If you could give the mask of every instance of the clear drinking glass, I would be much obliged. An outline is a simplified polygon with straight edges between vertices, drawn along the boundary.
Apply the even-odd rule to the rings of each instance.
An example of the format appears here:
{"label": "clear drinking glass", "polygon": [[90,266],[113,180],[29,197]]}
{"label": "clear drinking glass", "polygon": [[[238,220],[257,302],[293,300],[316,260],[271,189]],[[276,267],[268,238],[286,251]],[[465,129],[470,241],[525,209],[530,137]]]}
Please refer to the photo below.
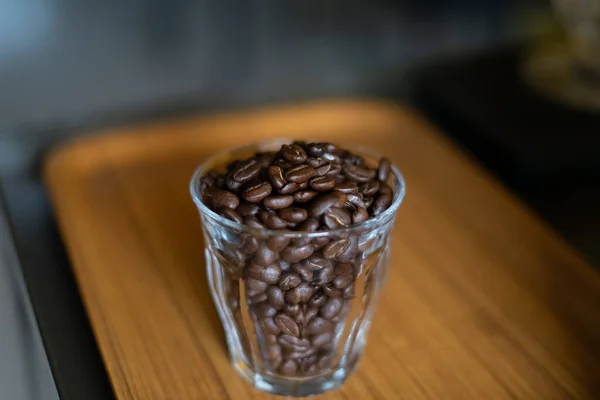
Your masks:
{"label": "clear drinking glass", "polygon": [[[403,177],[394,165],[388,183],[394,191],[394,199],[391,206],[379,216],[348,228],[329,231],[306,232],[254,229],[223,218],[202,204],[200,178],[212,169],[223,171],[227,162],[252,156],[256,152],[272,151],[293,140],[278,139],[255,144],[221,153],[209,159],[196,170],[190,185],[191,195],[199,210],[206,243],[205,252],[209,285],[224,328],[231,361],[237,372],[260,390],[284,396],[306,396],[320,393],[341,385],[354,368],[363,351],[376,300],[385,278],[389,262],[391,229],[405,192]],[[380,156],[364,147],[345,147],[375,164]],[[311,264],[307,258],[313,254],[327,260],[323,265]]]}

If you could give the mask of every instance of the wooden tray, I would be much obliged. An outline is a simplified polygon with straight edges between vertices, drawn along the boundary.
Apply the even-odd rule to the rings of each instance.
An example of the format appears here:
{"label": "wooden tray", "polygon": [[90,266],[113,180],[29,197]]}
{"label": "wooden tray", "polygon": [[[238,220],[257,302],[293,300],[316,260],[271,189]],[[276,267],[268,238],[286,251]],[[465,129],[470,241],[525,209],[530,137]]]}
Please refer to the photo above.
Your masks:
{"label": "wooden tray", "polygon": [[362,142],[390,156],[405,174],[408,192],[396,223],[389,280],[380,299],[365,355],[355,372],[342,388],[316,398],[323,399],[587,399],[600,395],[600,276],[523,206],[431,126],[411,112],[384,103],[360,102],[337,102],[283,108],[117,129],[67,144],[51,154],[45,167],[45,177],[91,322],[118,399],[255,399],[274,398],[251,388],[229,365],[222,328],[209,294],[205,274],[202,236],[197,213],[188,193],[188,182],[193,170],[205,157],[223,148],[271,137],[307,137]]}

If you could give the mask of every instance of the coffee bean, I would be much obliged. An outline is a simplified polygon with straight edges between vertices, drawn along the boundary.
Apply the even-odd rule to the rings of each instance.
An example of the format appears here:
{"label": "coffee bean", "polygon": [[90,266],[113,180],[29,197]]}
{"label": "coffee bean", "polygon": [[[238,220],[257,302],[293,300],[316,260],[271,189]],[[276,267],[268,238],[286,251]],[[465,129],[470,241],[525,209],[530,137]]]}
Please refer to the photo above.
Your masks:
{"label": "coffee bean", "polygon": [[205,201],[207,201],[213,209],[219,209],[223,207],[232,209],[236,209],[240,202],[238,197],[234,193],[214,187],[210,187],[205,192]]}
{"label": "coffee bean", "polygon": [[353,193],[358,193],[359,190],[357,185],[355,184],[357,183],[351,182],[346,181],[344,182],[340,182],[336,184],[335,185],[335,190],[344,193],[348,194]]}
{"label": "coffee bean", "polygon": [[336,176],[341,172],[342,168],[340,164],[338,163],[330,163],[330,166],[331,164],[329,171],[325,174],[328,176]]}
{"label": "coffee bean", "polygon": [[377,171],[377,178],[378,180],[383,182],[387,181],[388,178],[390,174],[391,168],[391,164],[389,159],[384,157],[379,160],[379,163]]}
{"label": "coffee bean", "polygon": [[359,191],[365,196],[371,197],[375,195],[378,191],[380,186],[379,182],[375,181],[370,181],[360,185]]}
{"label": "coffee bean", "polygon": [[314,247],[310,244],[303,245],[305,246],[295,247],[289,246],[282,251],[281,255],[284,260],[288,262],[293,263],[301,261],[311,256],[314,251]]}
{"label": "coffee bean", "polygon": [[297,223],[302,222],[308,218],[308,214],[306,210],[301,208],[295,207],[289,207],[279,211],[279,217],[288,222]]}
{"label": "coffee bean", "polygon": [[315,248],[316,250],[320,249],[326,245],[330,242],[330,239],[324,236],[323,237],[319,237],[312,239],[311,243]]}
{"label": "coffee bean", "polygon": [[243,185],[244,184],[235,180],[230,176],[228,176],[230,175],[226,176],[225,181],[226,188],[235,193],[237,193],[242,187]]}
{"label": "coffee bean", "polygon": [[285,177],[287,181],[294,182],[299,184],[308,181],[315,173],[315,169],[305,164],[301,164],[291,169],[286,172]]}
{"label": "coffee bean", "polygon": [[324,332],[317,336],[312,339],[312,345],[318,348],[328,344],[332,342],[332,333],[330,332]]}
{"label": "coffee bean", "polygon": [[353,181],[362,183],[371,180],[375,177],[376,171],[368,169],[359,166],[348,164],[342,165],[342,171],[347,178]]}
{"label": "coffee bean", "polygon": [[268,177],[271,184],[274,188],[279,189],[280,189],[285,186],[286,182],[283,175],[283,171],[281,167],[277,166],[270,166],[268,169]]}
{"label": "coffee bean", "polygon": [[266,292],[268,300],[271,306],[278,310],[282,308],[285,304],[284,293],[279,287],[275,286],[269,286]]}
{"label": "coffee bean", "polygon": [[312,201],[309,208],[309,216],[313,217],[317,217],[325,213],[329,208],[334,207],[342,207],[344,204],[347,198],[345,194],[340,192],[334,192],[329,194],[319,197]]}
{"label": "coffee bean", "polygon": [[287,291],[285,297],[287,302],[291,304],[295,304],[304,303],[308,301],[311,297],[314,292],[314,288],[308,282],[304,282],[299,285],[293,289]]}
{"label": "coffee bean", "polygon": [[300,313],[301,309],[300,304],[285,304],[283,309],[285,313],[289,315],[294,317]]}
{"label": "coffee bean", "polygon": [[224,207],[219,209],[219,215],[230,220],[238,223],[241,224],[244,222],[243,219],[237,212],[230,208],[229,208]]}
{"label": "coffee bean", "polygon": [[323,158],[331,162],[332,163],[339,164],[342,162],[342,158],[341,160],[340,156],[330,153],[325,153],[323,156]]}
{"label": "coffee bean", "polygon": [[350,241],[347,239],[339,239],[339,240],[331,242],[323,248],[322,253],[325,258],[332,259],[336,257],[344,251],[345,251],[350,244]]}
{"label": "coffee bean", "polygon": [[333,330],[334,326],[331,322],[321,317],[315,317],[312,321],[308,323],[305,329],[305,332],[310,335],[316,335]]}
{"label": "coffee bean", "polygon": [[243,223],[248,226],[257,229],[265,229],[266,227],[254,216],[247,216],[243,218]]}
{"label": "coffee bean", "polygon": [[323,291],[328,297],[333,298],[337,298],[341,297],[343,292],[339,289],[335,288],[334,286],[328,285],[327,286],[323,286]]}
{"label": "coffee bean", "polygon": [[311,298],[308,303],[309,306],[314,308],[318,308],[325,304],[327,300],[327,296],[321,291],[317,291]]}
{"label": "coffee bean", "polygon": [[365,204],[361,195],[359,194],[347,194],[347,201],[345,205],[348,205],[348,203],[354,207],[355,209],[362,208],[366,208]]}
{"label": "coffee bean", "polygon": [[299,203],[304,203],[308,202],[314,198],[318,193],[314,191],[310,190],[301,190],[303,191],[299,191],[295,192],[293,196],[295,201]]}
{"label": "coffee bean", "polygon": [[281,192],[279,193],[289,195],[287,194],[292,194],[299,190],[299,188],[298,184],[294,182],[289,182],[291,183],[288,183],[278,191]]}
{"label": "coffee bean", "polygon": [[392,196],[388,194],[382,194],[375,200],[372,207],[374,216],[377,216],[381,214],[391,205],[392,201]]}
{"label": "coffee bean", "polygon": [[393,191],[391,187],[386,183],[384,182],[380,182],[379,194],[382,195],[388,195],[391,197],[393,197]]}
{"label": "coffee bean", "polygon": [[318,271],[314,272],[313,279],[313,283],[317,284],[317,285],[321,286],[325,285],[330,282],[334,279],[334,269],[333,265],[329,265],[324,267]]}
{"label": "coffee bean", "polygon": [[263,199],[263,203],[267,208],[277,210],[283,209],[290,206],[294,201],[294,197],[290,195],[279,195],[277,196],[269,196]]}
{"label": "coffee bean", "polygon": [[283,158],[289,162],[295,165],[303,163],[307,159],[307,155],[305,150],[301,147],[295,144],[290,145],[283,145],[280,152]]}
{"label": "coffee bean", "polygon": [[252,309],[255,315],[259,318],[274,317],[277,313],[277,309],[276,309],[271,305],[266,302],[262,302],[252,306]]}
{"label": "coffee bean", "polygon": [[258,248],[259,243],[257,238],[251,235],[246,235],[243,237],[242,244],[240,250],[246,254],[253,254]]}
{"label": "coffee bean", "polygon": [[267,345],[276,345],[277,343],[277,336],[273,334],[264,334],[265,342]]}
{"label": "coffee bean", "polygon": [[269,360],[277,360],[281,358],[282,354],[281,348],[278,344],[274,344],[268,347],[268,356]]}
{"label": "coffee bean", "polygon": [[293,263],[291,267],[293,271],[297,273],[302,279],[309,282],[312,281],[313,274],[312,271],[302,264],[297,263]]}
{"label": "coffee bean", "polygon": [[328,161],[322,158],[316,157],[309,157],[306,162],[306,164],[316,169],[317,169],[329,163]]}
{"label": "coffee bean", "polygon": [[242,183],[246,182],[258,176],[260,172],[261,168],[259,164],[254,160],[250,159],[243,162],[237,165],[232,171],[232,178],[236,181]]}
{"label": "coffee bean", "polygon": [[199,181],[199,187],[200,193],[202,193],[203,194],[206,189],[215,185],[215,178],[210,176],[203,176]]}
{"label": "coffee bean", "polygon": [[299,275],[293,272],[287,272],[287,271],[283,273],[279,282],[279,286],[283,291],[287,291],[294,288],[298,286],[302,281]]}
{"label": "coffee bean", "polygon": [[348,288],[352,284],[354,280],[352,274],[349,274],[345,275],[340,275],[335,278],[334,277],[333,283],[336,288],[340,289],[344,289]]}
{"label": "coffee bean", "polygon": [[349,246],[347,247],[335,257],[335,261],[343,262],[347,263],[352,262],[358,257],[357,250],[358,252],[358,239],[356,235],[353,235],[348,238],[349,242]]}
{"label": "coffee bean", "polygon": [[258,264],[265,266],[272,264],[276,260],[277,256],[276,253],[271,250],[265,243],[261,243],[258,248],[254,256],[253,260]]}
{"label": "coffee bean", "polygon": [[303,322],[305,325],[310,323],[318,314],[320,310],[317,308],[307,308],[305,312],[304,313],[304,320]]}
{"label": "coffee bean", "polygon": [[297,372],[298,368],[296,363],[292,360],[287,360],[280,366],[280,370],[283,376],[295,376]]}
{"label": "coffee bean", "polygon": [[265,318],[259,320],[259,323],[263,331],[267,334],[277,335],[281,332],[280,330],[275,323],[273,318]]}
{"label": "coffee bean", "polygon": [[279,313],[274,317],[274,321],[277,326],[281,331],[282,333],[290,335],[297,337],[300,333],[299,328],[297,324],[293,318],[288,315],[284,313]]}
{"label": "coffee bean", "polygon": [[247,296],[248,298],[247,297],[248,304],[253,305],[251,304],[256,304],[265,302],[267,299],[266,293],[264,292],[262,293],[256,294],[252,296]]}
{"label": "coffee bean", "polygon": [[290,352],[285,354],[286,359],[291,359],[297,361],[295,362],[299,362],[304,358],[312,355],[318,351],[314,348],[309,348],[308,350],[302,351]]}
{"label": "coffee bean", "polygon": [[290,263],[289,263],[281,259],[277,261],[282,271],[286,271],[290,270]]}
{"label": "coffee bean", "polygon": [[334,178],[327,176],[316,176],[318,177],[311,178],[309,182],[310,187],[315,190],[321,192],[330,190],[334,188],[336,184]]}
{"label": "coffee bean", "polygon": [[270,284],[274,284],[278,283],[282,272],[278,264],[273,264],[264,268],[261,274],[260,279],[265,282]]}
{"label": "coffee bean", "polygon": [[268,285],[268,284],[260,280],[259,280],[252,278],[248,278],[245,282],[246,288],[246,292],[249,296],[253,296],[257,294],[263,293],[266,289]]}
{"label": "coffee bean", "polygon": [[365,221],[370,217],[366,208],[358,208],[352,215],[352,224],[358,224]]}
{"label": "coffee bean", "polygon": [[306,152],[312,157],[321,157],[325,152],[325,144],[323,143],[309,143],[306,148]]}
{"label": "coffee bean", "polygon": [[283,229],[287,227],[287,222],[281,219],[278,215],[271,211],[261,211],[258,215],[261,220],[267,228],[272,229]]}
{"label": "coffee bean", "polygon": [[272,186],[267,182],[263,182],[256,185],[250,187],[244,190],[242,196],[246,201],[254,203],[258,203],[259,202],[270,194],[272,190]]}
{"label": "coffee bean", "polygon": [[308,339],[304,338],[301,339],[296,336],[285,333],[279,336],[278,342],[283,348],[288,350],[295,351],[306,351],[310,346],[310,342]]}
{"label": "coffee bean", "polygon": [[304,264],[303,265],[307,267],[308,269],[312,271],[316,271],[321,269],[327,266],[333,266],[332,262],[318,254],[314,254],[302,263]]}
{"label": "coffee bean", "polygon": [[344,210],[340,208],[335,207],[331,207],[324,213],[323,218],[323,222],[329,229],[333,229],[344,228],[351,224],[351,216]]}
{"label": "coffee bean", "polygon": [[279,252],[286,248],[286,246],[290,243],[291,239],[291,238],[283,236],[271,236],[267,241],[267,247],[271,249],[271,250],[275,252]]}
{"label": "coffee bean", "polygon": [[260,210],[260,208],[257,204],[245,202],[241,202],[239,206],[235,210],[243,217],[256,215]]}
{"label": "coffee bean", "polygon": [[321,309],[320,312],[322,317],[328,320],[332,319],[339,315],[342,309],[343,305],[343,300],[339,298],[335,297],[329,299]]}
{"label": "coffee bean", "polygon": [[354,285],[352,285],[348,287],[343,291],[342,298],[346,300],[350,300],[354,298],[355,296],[355,289]]}
{"label": "coffee bean", "polygon": [[308,218],[308,219],[298,226],[298,230],[301,231],[310,232],[314,232],[318,230],[320,225],[319,221],[313,218]]}

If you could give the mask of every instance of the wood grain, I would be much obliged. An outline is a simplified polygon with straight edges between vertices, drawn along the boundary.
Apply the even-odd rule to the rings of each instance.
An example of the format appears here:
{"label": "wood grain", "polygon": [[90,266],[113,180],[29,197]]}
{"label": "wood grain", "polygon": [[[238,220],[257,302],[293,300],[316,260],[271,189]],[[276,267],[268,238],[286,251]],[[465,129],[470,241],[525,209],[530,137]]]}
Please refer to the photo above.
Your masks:
{"label": "wood grain", "polygon": [[412,112],[385,103],[341,101],[177,121],[99,132],[97,136],[78,140],[55,150],[46,162],[45,177],[72,263],[112,384],[119,399],[261,399],[274,398],[251,388],[229,365],[221,326],[208,291],[204,267],[202,238],[198,215],[188,193],[188,181],[196,165],[219,149],[271,137],[309,137],[327,140],[363,142],[389,156],[405,174],[408,192],[394,229],[391,272],[378,306],[365,356],[345,386],[315,399],[600,399],[600,278],[598,273],[525,207],[431,126]]}

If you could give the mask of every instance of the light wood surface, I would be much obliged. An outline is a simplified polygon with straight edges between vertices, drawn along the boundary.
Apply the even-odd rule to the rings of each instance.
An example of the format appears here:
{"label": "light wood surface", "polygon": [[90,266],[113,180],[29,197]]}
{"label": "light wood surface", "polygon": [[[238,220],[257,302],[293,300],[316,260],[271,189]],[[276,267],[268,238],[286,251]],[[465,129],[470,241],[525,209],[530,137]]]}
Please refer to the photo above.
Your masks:
{"label": "light wood surface", "polygon": [[188,181],[196,165],[217,150],[270,137],[305,137],[364,143],[389,156],[406,175],[407,195],[399,213],[393,237],[392,264],[372,325],[365,357],[343,387],[314,399],[600,399],[600,275],[523,205],[425,121],[412,112],[385,103],[341,101],[176,121],[112,130],[62,146],[51,154],[45,166],[45,177],[62,232],[106,367],[118,399],[260,399],[275,398],[251,388],[229,365],[222,328],[208,291],[204,268],[203,241],[197,212],[188,193]]}

